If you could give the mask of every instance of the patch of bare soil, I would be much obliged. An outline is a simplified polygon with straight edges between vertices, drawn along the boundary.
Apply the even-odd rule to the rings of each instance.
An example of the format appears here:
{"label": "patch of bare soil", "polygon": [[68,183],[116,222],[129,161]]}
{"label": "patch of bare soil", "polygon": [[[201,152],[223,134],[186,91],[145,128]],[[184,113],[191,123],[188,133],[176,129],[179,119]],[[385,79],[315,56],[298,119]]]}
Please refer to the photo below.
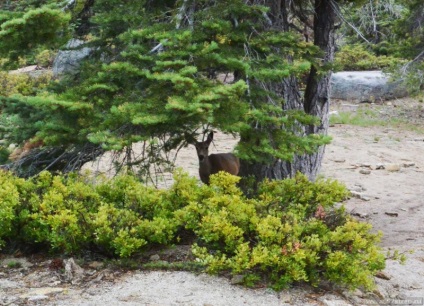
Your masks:
{"label": "patch of bare soil", "polygon": [[[277,293],[267,289],[246,289],[237,285],[237,279],[229,279],[185,272],[141,271],[122,272],[116,269],[110,270],[103,268],[100,262],[88,262],[81,266],[69,259],[64,261],[35,258],[0,258],[0,305],[223,305],[424,305],[424,132],[423,111],[422,103],[409,99],[403,99],[379,105],[359,106],[340,101],[333,105],[332,111],[348,110],[354,112],[361,108],[371,109],[387,122],[397,117],[406,124],[388,127],[377,126],[365,127],[337,124],[331,126],[329,131],[334,141],[327,147],[321,175],[339,180],[347,185],[354,195],[345,204],[347,211],[359,219],[373,224],[375,230],[383,232],[382,247],[387,250],[398,250],[406,255],[408,261],[403,265],[392,259],[387,260],[387,268],[376,276],[377,289],[372,293],[364,293],[359,290],[350,293],[330,288],[315,289],[307,287],[296,287]],[[197,177],[197,159],[193,146],[182,149],[176,164]],[[230,151],[237,141],[230,136],[217,133],[210,153]],[[188,256],[188,250],[177,249],[168,253],[153,254],[149,260],[166,260]],[[162,180],[162,186],[169,186],[171,180],[169,174]],[[95,164],[102,167],[104,160]]]}

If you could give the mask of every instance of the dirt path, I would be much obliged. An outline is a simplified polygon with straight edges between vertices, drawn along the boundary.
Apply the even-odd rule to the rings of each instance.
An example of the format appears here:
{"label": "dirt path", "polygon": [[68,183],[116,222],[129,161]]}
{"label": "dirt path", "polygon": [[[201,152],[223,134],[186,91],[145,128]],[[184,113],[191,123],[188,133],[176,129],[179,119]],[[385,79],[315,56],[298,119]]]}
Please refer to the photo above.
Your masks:
{"label": "dirt path", "polygon": [[[322,172],[324,176],[334,178],[346,184],[356,195],[346,203],[347,211],[358,218],[371,223],[374,229],[383,232],[382,245],[387,251],[396,249],[406,254],[408,259],[404,266],[393,260],[388,260],[384,272],[383,278],[376,278],[379,295],[387,299],[393,299],[391,304],[396,305],[410,298],[416,298],[420,305],[424,305],[424,135],[390,128],[372,127],[365,128],[343,125],[337,125],[329,129],[334,138],[332,144],[327,147]],[[414,304],[413,300],[406,305]]]}
{"label": "dirt path", "polygon": [[[97,270],[94,263],[84,267],[85,282],[74,282],[49,269],[50,262],[23,261],[21,269],[10,269],[4,259],[0,267],[0,305],[206,305],[347,305],[376,304],[374,298],[384,299],[384,303],[390,305],[424,305],[424,134],[392,128],[374,127],[361,127],[337,124],[329,129],[334,141],[326,149],[325,159],[322,166],[322,175],[344,182],[355,195],[346,204],[347,211],[358,218],[372,223],[375,229],[383,232],[382,246],[388,250],[396,249],[406,253],[408,259],[403,266],[394,260],[388,260],[386,269],[376,279],[378,287],[374,293],[364,294],[358,290],[352,293],[315,290],[309,288],[297,287],[278,293],[265,289],[251,290],[232,285],[227,279],[181,272],[150,272],[134,271],[123,274],[118,271]],[[183,149],[176,162],[192,175],[197,175],[197,160],[193,147]],[[230,135],[217,134],[211,153],[229,151],[236,142]],[[168,176],[163,183],[164,187],[170,184]],[[409,250],[415,251],[410,255]]]}
{"label": "dirt path", "polygon": [[332,144],[327,147],[325,159],[322,172],[324,176],[334,178],[345,183],[351,191],[355,192],[356,197],[347,202],[347,208],[352,210],[354,214],[367,220],[373,224],[376,229],[384,232],[383,245],[388,247],[401,245],[406,247],[411,246],[424,245],[424,136],[388,128],[381,128],[371,127],[365,128],[341,125],[337,125],[331,128],[331,133],[335,136]]}

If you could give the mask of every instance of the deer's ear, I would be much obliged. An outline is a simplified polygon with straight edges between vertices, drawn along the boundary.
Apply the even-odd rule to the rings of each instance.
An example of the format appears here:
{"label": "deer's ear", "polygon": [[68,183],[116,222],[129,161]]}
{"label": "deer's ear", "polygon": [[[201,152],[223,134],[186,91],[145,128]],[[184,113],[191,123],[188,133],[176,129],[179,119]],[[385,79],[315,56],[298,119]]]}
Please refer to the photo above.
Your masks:
{"label": "deer's ear", "polygon": [[207,142],[210,142],[208,143],[212,142],[213,138],[213,133],[214,135],[213,131],[211,132],[210,132],[207,138]]}

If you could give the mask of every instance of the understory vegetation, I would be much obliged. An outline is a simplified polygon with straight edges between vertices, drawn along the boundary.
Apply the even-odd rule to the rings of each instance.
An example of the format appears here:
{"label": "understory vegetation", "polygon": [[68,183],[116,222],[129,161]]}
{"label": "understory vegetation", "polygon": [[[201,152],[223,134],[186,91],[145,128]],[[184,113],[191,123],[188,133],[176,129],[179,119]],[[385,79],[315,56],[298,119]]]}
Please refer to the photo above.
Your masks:
{"label": "understory vegetation", "polygon": [[42,172],[39,176],[29,179],[18,178],[9,172],[0,171],[0,246],[4,252],[29,249],[76,256],[88,251],[116,258],[135,258],[151,248],[163,247],[190,243],[197,263],[210,273],[230,272],[235,275],[242,275],[247,284],[264,281],[277,290],[296,282],[306,282],[316,286],[322,279],[351,288],[363,287],[369,289],[373,287],[373,275],[384,267],[384,256],[377,245],[380,239],[380,234],[373,233],[369,224],[356,221],[346,214],[343,207],[339,203],[349,196],[347,189],[336,181],[320,179],[313,183],[300,173],[295,178],[278,181],[264,181],[260,186],[255,197],[247,198],[237,186],[239,178],[222,172],[211,177],[211,185],[199,185],[197,180],[178,170],[174,176],[175,184],[168,190],[159,190],[145,185],[131,175],[121,175],[113,179],[102,179],[74,174],[65,176]]}
{"label": "understory vegetation", "polygon": [[398,58],[388,55],[380,55],[378,56],[372,52],[368,50],[363,46],[359,44],[354,44],[352,45],[345,45],[336,53],[334,63],[335,69],[342,71],[353,71],[376,70],[381,70],[383,69],[393,71],[401,65],[406,63],[406,59]]}

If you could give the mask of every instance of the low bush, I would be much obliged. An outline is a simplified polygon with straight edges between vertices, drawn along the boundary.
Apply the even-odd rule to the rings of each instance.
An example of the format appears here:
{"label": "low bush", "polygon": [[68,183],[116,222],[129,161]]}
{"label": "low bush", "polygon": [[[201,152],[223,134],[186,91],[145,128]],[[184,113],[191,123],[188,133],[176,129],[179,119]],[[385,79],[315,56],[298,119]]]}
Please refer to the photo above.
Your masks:
{"label": "low bush", "polygon": [[0,96],[8,97],[16,94],[20,94],[26,96],[34,95],[38,92],[46,88],[50,82],[52,78],[52,73],[44,73],[37,77],[33,77],[23,73],[11,73],[5,72],[0,71]]}
{"label": "low bush", "polygon": [[37,247],[46,247],[52,252],[75,254],[88,250],[101,252],[110,256],[126,258],[140,253],[152,246],[178,244],[181,234],[191,233],[197,241],[191,248],[198,261],[209,273],[228,272],[243,275],[247,286],[266,279],[276,290],[301,280],[316,285],[322,278],[351,288],[362,287],[370,289],[373,285],[373,275],[384,267],[384,257],[377,245],[381,235],[371,233],[371,225],[354,220],[344,213],[343,206],[336,204],[348,196],[347,189],[336,181],[320,179],[313,183],[300,173],[294,178],[281,181],[266,181],[261,184],[255,197],[247,198],[236,185],[240,178],[223,173],[212,176],[210,185],[199,185],[197,180],[180,171],[175,174],[175,184],[168,190],[158,190],[144,185],[131,175],[124,175],[111,179],[100,179],[94,184],[89,177],[73,174],[65,177],[44,172],[34,178],[25,180],[0,170],[0,247],[23,245]]}
{"label": "low bush", "polygon": [[405,62],[406,61],[392,56],[380,55],[382,56],[377,56],[373,53],[367,50],[361,45],[344,45],[335,55],[335,59],[334,61],[335,69],[339,71],[352,71],[375,70],[380,70],[394,68]]}
{"label": "low bush", "polygon": [[51,50],[43,50],[37,54],[35,58],[36,62],[39,67],[48,68],[52,66],[53,64],[54,59],[57,53]]}

